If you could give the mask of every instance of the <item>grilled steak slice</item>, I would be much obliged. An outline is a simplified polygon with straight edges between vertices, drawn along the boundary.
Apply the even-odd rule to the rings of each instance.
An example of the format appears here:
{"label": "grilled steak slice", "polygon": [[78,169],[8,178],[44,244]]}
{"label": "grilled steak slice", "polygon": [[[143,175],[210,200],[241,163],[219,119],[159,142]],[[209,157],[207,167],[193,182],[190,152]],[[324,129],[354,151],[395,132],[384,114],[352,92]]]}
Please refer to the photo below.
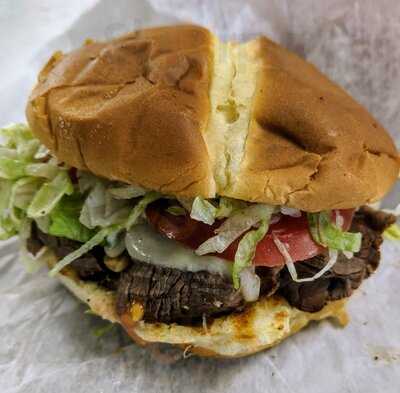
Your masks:
{"label": "grilled steak slice", "polygon": [[[360,285],[362,281],[378,268],[380,257],[379,248],[383,240],[381,234],[386,228],[395,222],[395,217],[380,211],[376,211],[368,207],[363,207],[356,212],[350,231],[362,233],[362,243],[361,250],[348,260],[344,255],[339,255],[338,260],[331,270],[327,272],[320,278],[311,282],[295,283],[285,267],[281,274],[280,287],[279,293],[287,299],[292,306],[308,312],[316,312],[322,309],[328,301],[349,297]],[[324,267],[328,259],[327,255],[320,255],[295,264],[299,278],[312,276]]]}
{"label": "grilled steak slice", "polygon": [[170,322],[187,322],[197,318],[236,310],[243,305],[243,299],[239,292],[234,289],[231,280],[205,271],[201,271],[196,273],[158,266],[142,262],[134,261],[132,267],[122,274],[117,293],[117,312],[121,315],[129,311],[130,305],[136,300],[144,306],[144,314],[143,319],[147,321]]}

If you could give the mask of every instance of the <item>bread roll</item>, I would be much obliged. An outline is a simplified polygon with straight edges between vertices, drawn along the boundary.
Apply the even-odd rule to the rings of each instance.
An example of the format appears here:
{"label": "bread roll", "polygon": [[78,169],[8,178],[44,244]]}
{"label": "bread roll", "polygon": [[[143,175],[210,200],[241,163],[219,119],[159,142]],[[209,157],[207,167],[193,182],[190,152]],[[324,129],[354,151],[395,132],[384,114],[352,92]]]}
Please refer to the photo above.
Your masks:
{"label": "bread roll", "polygon": [[399,157],[393,141],[383,127],[342,89],[328,79],[311,64],[264,37],[245,43],[222,43],[205,28],[184,25],[141,30],[107,42],[91,42],[68,54],[56,53],[42,70],[27,105],[27,118],[35,134],[59,159],[75,167],[88,170],[97,175],[141,186],[180,197],[205,197],[226,196],[250,201],[284,205],[308,211],[354,207],[380,199],[392,186],[399,173]]}

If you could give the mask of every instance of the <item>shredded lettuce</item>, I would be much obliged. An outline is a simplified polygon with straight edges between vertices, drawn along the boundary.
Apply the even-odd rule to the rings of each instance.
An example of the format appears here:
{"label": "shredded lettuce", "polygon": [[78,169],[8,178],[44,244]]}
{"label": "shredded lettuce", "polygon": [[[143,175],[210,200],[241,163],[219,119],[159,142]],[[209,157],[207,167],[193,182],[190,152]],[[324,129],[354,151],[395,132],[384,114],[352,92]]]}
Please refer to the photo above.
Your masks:
{"label": "shredded lettuce", "polygon": [[190,217],[195,220],[203,222],[209,225],[213,225],[218,210],[212,203],[205,199],[201,197],[196,197],[193,202]]}
{"label": "shredded lettuce", "polygon": [[23,146],[34,138],[30,130],[26,125],[22,124],[13,124],[11,125],[0,129],[0,140],[2,141],[2,145],[8,148],[21,150],[22,146]]}
{"label": "shredded lettuce", "polygon": [[83,202],[82,196],[78,194],[75,194],[70,196],[64,195],[63,197],[57,205],[51,212],[49,216],[50,222],[48,229],[48,233],[54,236],[63,237],[83,243],[84,243],[94,236],[95,232],[81,224],[79,220],[79,215],[82,208]]}
{"label": "shredded lettuce", "polygon": [[45,159],[45,158],[50,156],[50,152],[48,148],[43,145],[40,145],[33,158],[37,160],[40,160]]}
{"label": "shredded lettuce", "polygon": [[18,158],[18,154],[16,150],[14,149],[9,148],[1,146],[0,147],[0,157],[6,157],[12,159],[16,159]]}
{"label": "shredded lettuce", "polygon": [[87,227],[92,229],[98,227],[104,228],[112,225],[124,223],[127,219],[131,210],[131,207],[128,201],[113,199],[106,191],[106,186],[103,181],[98,181],[89,193],[84,203],[80,216],[80,222]]}
{"label": "shredded lettuce", "polygon": [[28,176],[39,177],[43,177],[52,180],[58,173],[60,169],[55,165],[50,163],[32,163],[34,164],[30,164],[26,165],[25,170],[25,175]]}
{"label": "shredded lettuce", "polygon": [[255,272],[255,266],[249,266],[242,269],[239,275],[240,281],[240,289],[243,296],[246,302],[251,302],[256,301],[259,297],[261,285],[261,281],[259,276]]}
{"label": "shredded lettuce", "polygon": [[292,217],[300,217],[302,214],[300,210],[295,208],[291,208],[286,206],[282,206],[281,205],[280,210],[283,215],[288,215]]}
{"label": "shredded lettuce", "polygon": [[239,289],[240,285],[240,281],[239,277],[242,270],[251,264],[253,258],[256,250],[257,244],[263,239],[266,234],[268,230],[269,224],[269,219],[265,217],[260,223],[260,225],[257,229],[247,232],[240,241],[236,252],[235,257],[232,274],[233,283],[235,289]]}
{"label": "shredded lettuce", "polygon": [[147,206],[151,203],[160,198],[161,198],[161,194],[157,192],[152,191],[147,193],[136,205],[132,210],[125,224],[125,229],[128,230],[134,225],[136,224],[138,220],[144,213]]}
{"label": "shredded lettuce", "polygon": [[362,237],[361,233],[344,232],[331,222],[330,216],[330,212],[326,211],[318,213],[308,213],[307,215],[311,234],[314,240],[318,243],[330,249],[343,251],[356,252],[360,251]]}
{"label": "shredded lettuce", "polygon": [[85,193],[92,190],[100,181],[101,180],[94,175],[88,172],[79,170],[77,171],[78,183],[79,190],[81,193]]}
{"label": "shredded lettuce", "polygon": [[4,239],[13,236],[20,230],[21,224],[27,217],[34,218],[44,217],[50,213],[64,194],[69,194],[73,193],[73,187],[65,168],[58,167],[55,159],[47,159],[47,163],[42,160],[48,155],[48,150],[42,145],[38,139],[34,138],[29,128],[23,125],[19,124],[0,129],[0,189],[1,193],[0,202],[1,213],[0,220],[0,237]]}
{"label": "shredded lettuce", "polygon": [[40,187],[41,183],[39,179],[31,177],[25,177],[18,180],[14,183],[12,187],[12,191],[10,197],[10,209],[14,208],[18,208],[22,210],[26,210],[34,196]]}
{"label": "shredded lettuce", "polygon": [[176,216],[185,215],[186,215],[186,210],[181,206],[170,206],[165,210],[169,213]]}
{"label": "shredded lettuce", "polygon": [[385,230],[384,235],[387,238],[391,240],[400,240],[400,226],[397,224],[392,224],[390,227]]}
{"label": "shredded lettuce", "polygon": [[26,163],[18,159],[13,159],[6,157],[0,157],[0,177],[4,179],[17,179],[22,177],[25,175],[25,171]]}
{"label": "shredded lettuce", "polygon": [[222,218],[229,217],[236,212],[241,210],[247,207],[248,205],[246,202],[226,197],[220,197],[219,202],[218,208],[216,212],[216,218]]}
{"label": "shredded lettuce", "polygon": [[[191,218],[205,223],[209,225],[214,224],[215,220],[227,217],[229,217],[237,211],[242,210],[248,206],[246,202],[226,197],[221,197],[217,200],[212,203],[208,200],[201,197],[197,197],[193,200],[191,208],[190,213]],[[182,204],[183,200],[179,200]],[[187,207],[183,205],[185,208]]]}
{"label": "shredded lettuce", "polygon": [[40,186],[40,182],[37,178],[26,177],[25,178],[21,178],[14,182],[12,186],[11,193],[9,196],[9,204],[8,211],[9,217],[14,224],[15,228],[19,229],[21,222],[26,216],[25,212],[34,196]]}
{"label": "shredded lettuce", "polygon": [[145,195],[147,191],[143,188],[139,186],[129,185],[121,185],[117,187],[112,187],[108,188],[107,192],[109,192],[113,198],[118,199],[130,199],[140,197]]}
{"label": "shredded lettuce", "polygon": [[96,246],[102,243],[108,235],[109,235],[114,231],[119,228],[113,227],[108,227],[110,228],[105,228],[97,232],[90,240],[85,243],[78,249],[69,254],[58,262],[50,271],[49,274],[50,276],[54,276],[58,273],[65,267],[75,260],[79,258],[86,253],[92,249]]}
{"label": "shredded lettuce", "polygon": [[52,181],[44,183],[35,195],[32,201],[27,210],[28,217],[33,218],[43,217],[51,212],[64,195],[71,195],[74,190],[73,186],[67,172],[63,170],[59,172],[59,173]]}
{"label": "shredded lettuce", "polygon": [[298,278],[297,272],[295,266],[295,264],[285,244],[278,239],[274,234],[273,236],[273,241],[283,257],[285,261],[286,266],[293,281],[300,283],[303,282],[310,282],[315,280],[320,277],[328,271],[334,266],[337,261],[338,255],[338,251],[329,249],[329,259],[326,265],[319,271],[311,277]]}
{"label": "shredded lettuce", "polygon": [[275,207],[263,204],[256,204],[244,208],[235,212],[232,216],[226,219],[220,227],[216,230],[217,235],[210,238],[200,245],[196,251],[197,255],[202,255],[216,252],[221,253],[234,241],[256,224],[266,217],[267,217],[269,221],[271,214],[275,211]]}
{"label": "shredded lettuce", "polygon": [[36,154],[40,144],[39,140],[35,139],[30,139],[32,140],[25,140],[24,143],[21,143],[17,145],[17,150],[18,154],[23,160],[28,161],[32,160]]}
{"label": "shredded lettuce", "polygon": [[16,219],[15,213],[12,206],[10,210],[11,201],[13,190],[13,182],[9,180],[0,179],[0,240],[5,240],[17,234],[19,228],[16,225]]}

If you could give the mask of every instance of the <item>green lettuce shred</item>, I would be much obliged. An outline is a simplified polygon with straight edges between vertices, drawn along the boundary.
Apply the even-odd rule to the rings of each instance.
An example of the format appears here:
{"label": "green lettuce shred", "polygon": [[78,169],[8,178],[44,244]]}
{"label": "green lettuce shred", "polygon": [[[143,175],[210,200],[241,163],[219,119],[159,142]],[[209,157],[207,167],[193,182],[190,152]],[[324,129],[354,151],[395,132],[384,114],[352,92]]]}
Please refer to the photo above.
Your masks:
{"label": "green lettuce shred", "polygon": [[80,211],[81,211],[84,199],[81,195],[77,194],[70,195],[72,196],[65,195],[51,212],[49,216],[50,218],[50,224],[48,229],[48,233],[54,236],[63,237],[83,243],[85,243],[91,239],[94,235],[95,231],[88,228],[81,224],[79,220]]}
{"label": "green lettuce shred", "polygon": [[99,231],[90,239],[79,248],[66,256],[62,259],[50,270],[49,275],[54,276],[76,259],[80,258],[83,255],[98,245],[99,245],[105,240],[107,236],[111,234],[114,231],[119,229],[115,227],[110,227],[108,228],[104,228]]}
{"label": "green lettuce shred", "polygon": [[397,223],[393,224],[388,228],[385,230],[384,235],[387,239],[399,241],[397,240],[400,240],[400,227]]}
{"label": "green lettuce shred", "polygon": [[175,216],[179,216],[186,215],[186,210],[181,206],[177,206],[173,205],[175,206],[170,206],[165,210],[169,213]]}
{"label": "green lettuce shred", "polygon": [[357,252],[360,250],[362,237],[361,233],[346,232],[339,229],[336,225],[332,223],[330,212],[326,211],[318,213],[309,213],[307,214],[311,235],[316,242],[324,246],[334,250]]}
{"label": "green lettuce shred", "polygon": [[209,225],[213,224],[215,220],[217,212],[217,208],[213,204],[207,200],[201,197],[196,197],[193,202],[190,217],[195,220],[203,222]]}
{"label": "green lettuce shred", "polygon": [[71,195],[74,191],[74,189],[68,174],[66,171],[61,171],[53,180],[49,182],[45,182],[39,190],[35,195],[31,203],[28,208],[27,213],[28,217],[33,218],[43,217],[51,212],[64,195]]}
{"label": "green lettuce shred", "polygon": [[161,198],[161,194],[157,192],[151,191],[146,194],[135,206],[132,210],[129,216],[125,225],[124,225],[126,230],[129,230],[132,226],[136,224],[138,220],[142,215],[145,211],[146,207],[151,203]]}
{"label": "green lettuce shred", "polygon": [[240,285],[240,281],[239,277],[240,273],[245,267],[250,266],[254,257],[257,245],[264,237],[267,233],[269,225],[269,220],[265,219],[261,221],[260,225],[257,229],[247,232],[240,241],[236,252],[235,257],[232,274],[233,283],[235,289],[239,289]]}

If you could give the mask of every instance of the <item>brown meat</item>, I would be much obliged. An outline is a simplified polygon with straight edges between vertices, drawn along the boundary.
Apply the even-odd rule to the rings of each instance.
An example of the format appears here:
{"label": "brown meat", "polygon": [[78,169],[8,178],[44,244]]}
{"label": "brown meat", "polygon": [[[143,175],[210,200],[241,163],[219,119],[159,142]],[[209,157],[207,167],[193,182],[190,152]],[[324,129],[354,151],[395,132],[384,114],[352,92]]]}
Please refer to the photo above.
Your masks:
{"label": "brown meat", "polygon": [[[149,321],[174,322],[191,322],[204,316],[213,316],[241,309],[244,302],[239,292],[235,291],[230,280],[205,272],[192,273],[148,264],[132,260],[132,266],[121,274],[112,272],[103,264],[104,250],[100,247],[96,247],[71,264],[82,280],[96,281],[99,285],[117,291],[117,307],[120,314],[127,312],[135,300],[144,304],[144,320]],[[354,216],[351,229],[354,232],[362,232],[362,249],[349,260],[341,254],[332,269],[313,282],[297,283],[292,280],[286,268],[257,267],[256,272],[261,278],[261,295],[270,296],[277,291],[288,300],[291,305],[305,311],[312,312],[320,311],[328,301],[347,297],[378,267],[380,256],[379,248],[382,242],[381,233],[396,220],[393,216],[363,206]],[[44,234],[34,224],[31,238],[28,243],[33,251],[44,245],[50,247],[60,259],[80,247],[80,243],[73,241]],[[324,267],[328,259],[327,255],[320,255],[296,264],[296,268],[300,278],[312,276]]]}
{"label": "brown meat", "polygon": [[[380,256],[379,248],[382,242],[382,232],[395,221],[395,217],[380,211],[376,211],[368,207],[363,207],[356,212],[352,223],[351,232],[362,232],[362,243],[361,250],[348,260],[344,255],[339,255],[338,260],[331,270],[327,272],[320,278],[311,282],[295,283],[286,269],[282,270],[279,293],[287,299],[291,305],[307,312],[316,312],[322,309],[328,301],[349,297],[360,285],[362,281],[375,271],[379,264]],[[299,278],[312,276],[324,267],[328,259],[327,255],[321,255],[296,264]]]}
{"label": "brown meat", "polygon": [[[74,268],[82,280],[90,280],[104,283],[107,288],[114,289],[116,288],[117,277],[114,276],[114,280],[110,279],[111,272],[106,269],[102,261],[103,261],[104,253],[102,249],[99,247],[83,255],[79,258],[72,262],[70,266]],[[69,239],[57,237],[46,234],[39,230],[34,223],[32,227],[31,237],[28,243],[44,245],[50,248],[56,255],[58,259],[62,259],[67,255],[76,250],[81,246],[81,243]]]}
{"label": "brown meat", "polygon": [[121,315],[127,312],[132,302],[137,301],[144,305],[144,320],[149,321],[168,322],[184,322],[205,316],[215,315],[230,311],[236,310],[243,305],[243,299],[239,292],[234,289],[230,280],[217,275],[202,271],[196,273],[148,264],[142,262],[134,261],[132,267],[122,274],[117,293],[117,312]]}

